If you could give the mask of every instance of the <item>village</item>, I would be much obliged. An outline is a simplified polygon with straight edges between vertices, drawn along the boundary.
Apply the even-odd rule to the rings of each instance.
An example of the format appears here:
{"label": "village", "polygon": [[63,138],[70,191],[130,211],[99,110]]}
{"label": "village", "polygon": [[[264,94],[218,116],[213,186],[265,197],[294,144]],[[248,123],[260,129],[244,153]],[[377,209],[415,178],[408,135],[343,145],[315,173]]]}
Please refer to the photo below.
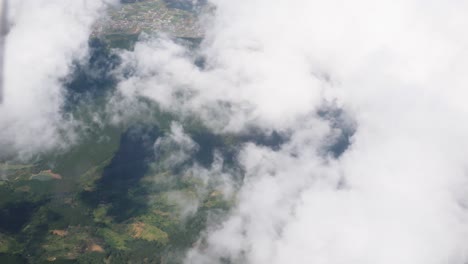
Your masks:
{"label": "village", "polygon": [[150,33],[155,32],[164,33],[174,37],[193,38],[200,38],[203,34],[198,18],[201,10],[186,10],[169,7],[164,0],[147,0],[147,1],[123,4],[110,9],[106,15],[99,20],[94,29],[93,35],[126,34],[137,34],[141,32],[145,32]]}

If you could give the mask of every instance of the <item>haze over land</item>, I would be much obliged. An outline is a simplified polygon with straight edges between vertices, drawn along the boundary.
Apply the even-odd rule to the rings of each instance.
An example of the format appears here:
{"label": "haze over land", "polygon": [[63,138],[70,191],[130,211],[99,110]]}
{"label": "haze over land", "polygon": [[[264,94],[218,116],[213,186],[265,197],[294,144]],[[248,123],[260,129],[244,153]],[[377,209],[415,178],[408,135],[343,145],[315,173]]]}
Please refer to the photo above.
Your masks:
{"label": "haze over land", "polygon": [[10,13],[11,29],[7,38],[5,100],[0,109],[0,258],[16,263],[50,261],[78,263],[274,263],[465,264],[468,260],[467,176],[468,114],[466,89],[468,4],[463,1],[382,0],[335,1],[285,0],[138,1],[124,4],[114,1],[28,0],[13,2]]}

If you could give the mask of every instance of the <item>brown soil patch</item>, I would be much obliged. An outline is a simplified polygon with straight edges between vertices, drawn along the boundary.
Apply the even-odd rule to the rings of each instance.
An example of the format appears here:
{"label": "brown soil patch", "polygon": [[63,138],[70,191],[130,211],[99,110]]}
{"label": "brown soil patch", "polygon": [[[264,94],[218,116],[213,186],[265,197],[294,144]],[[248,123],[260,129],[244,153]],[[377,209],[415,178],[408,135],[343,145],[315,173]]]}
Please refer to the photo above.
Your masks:
{"label": "brown soil patch", "polygon": [[88,251],[95,252],[104,252],[104,249],[99,245],[94,243],[92,244],[88,247]]}
{"label": "brown soil patch", "polygon": [[64,230],[51,230],[51,232],[54,236],[55,235],[62,237],[66,236],[68,233],[68,231]]}
{"label": "brown soil patch", "polygon": [[58,180],[62,179],[62,176],[58,174],[52,172],[52,170],[47,170],[40,173],[46,173],[50,175],[53,179],[57,179]]}
{"label": "brown soil patch", "polygon": [[142,222],[137,222],[132,224],[132,237],[135,238],[141,238],[142,234],[144,230],[145,224]]}
{"label": "brown soil patch", "polygon": [[216,197],[221,195],[222,193],[219,191],[213,191],[210,195],[210,197]]}

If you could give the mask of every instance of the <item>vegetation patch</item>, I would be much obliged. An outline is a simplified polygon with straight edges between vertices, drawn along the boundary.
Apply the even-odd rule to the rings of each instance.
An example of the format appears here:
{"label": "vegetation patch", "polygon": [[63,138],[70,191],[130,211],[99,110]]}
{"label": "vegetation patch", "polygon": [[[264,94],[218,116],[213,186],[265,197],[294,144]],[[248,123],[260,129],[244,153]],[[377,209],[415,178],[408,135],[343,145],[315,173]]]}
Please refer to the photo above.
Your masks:
{"label": "vegetation patch", "polygon": [[15,252],[19,250],[19,245],[13,237],[0,233],[0,253],[6,253]]}
{"label": "vegetation patch", "polygon": [[70,227],[66,230],[51,230],[49,235],[46,238],[42,245],[42,249],[44,250],[44,258],[49,259],[76,259],[82,254],[93,251],[91,246],[98,243],[96,241],[97,239],[92,236],[90,228],[82,227],[74,226],[76,227]]}
{"label": "vegetation patch", "polygon": [[132,238],[123,233],[114,231],[114,229],[106,228],[101,228],[98,233],[102,236],[107,244],[111,247],[120,250],[127,250],[126,241],[130,240]]}
{"label": "vegetation patch", "polygon": [[156,241],[162,244],[167,244],[168,240],[169,240],[168,235],[167,233],[158,228],[158,227],[146,224],[142,222],[136,222],[132,224],[131,223],[130,228],[131,236],[136,239],[140,239],[148,241]]}

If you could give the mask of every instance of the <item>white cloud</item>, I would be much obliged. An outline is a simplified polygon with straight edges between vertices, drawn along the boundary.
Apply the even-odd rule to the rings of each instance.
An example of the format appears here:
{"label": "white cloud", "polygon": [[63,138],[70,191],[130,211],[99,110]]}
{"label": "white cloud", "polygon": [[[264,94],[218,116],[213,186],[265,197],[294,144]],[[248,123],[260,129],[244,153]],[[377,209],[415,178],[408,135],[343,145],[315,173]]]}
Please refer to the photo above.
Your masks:
{"label": "white cloud", "polygon": [[[198,113],[209,126],[218,131],[240,131],[252,125],[291,132],[291,140],[278,151],[250,144],[244,147],[239,158],[247,176],[238,196],[238,203],[227,220],[219,226],[210,227],[200,247],[188,252],[187,263],[220,263],[221,258],[230,258],[236,263],[310,263],[329,264],[352,263],[397,263],[420,264],[465,263],[468,259],[467,242],[468,223],[466,207],[467,198],[468,114],[465,70],[468,63],[467,51],[468,2],[455,0],[441,1],[402,0],[380,1],[237,0],[212,0],[217,12],[209,24],[201,50],[206,59],[206,68],[202,70],[194,66],[186,50],[168,40],[148,40],[138,44],[134,52],[126,53],[126,61],[134,67],[136,74],[119,86],[122,93],[131,96],[135,94],[151,98],[170,111]],[[350,147],[338,160],[319,154],[330,132],[329,125],[315,114],[324,101],[333,101],[355,120],[357,128]]]}
{"label": "white cloud", "polygon": [[70,139],[67,131],[73,126],[73,122],[62,116],[61,110],[64,92],[60,80],[70,73],[72,60],[83,59],[87,52],[87,42],[90,32],[91,25],[105,4],[106,0],[99,1],[47,0],[25,0],[21,1],[10,1],[12,26],[7,38],[6,47],[4,103],[0,107],[0,145],[3,153],[11,151],[25,157],[62,145],[67,145]]}
{"label": "white cloud", "polygon": [[197,151],[199,147],[184,131],[183,127],[178,123],[175,122],[171,123],[170,132],[167,136],[157,139],[154,146],[156,154],[156,158],[163,161],[162,166],[167,169],[171,169],[177,167],[175,166],[181,165],[185,162],[190,159],[193,154]]}

